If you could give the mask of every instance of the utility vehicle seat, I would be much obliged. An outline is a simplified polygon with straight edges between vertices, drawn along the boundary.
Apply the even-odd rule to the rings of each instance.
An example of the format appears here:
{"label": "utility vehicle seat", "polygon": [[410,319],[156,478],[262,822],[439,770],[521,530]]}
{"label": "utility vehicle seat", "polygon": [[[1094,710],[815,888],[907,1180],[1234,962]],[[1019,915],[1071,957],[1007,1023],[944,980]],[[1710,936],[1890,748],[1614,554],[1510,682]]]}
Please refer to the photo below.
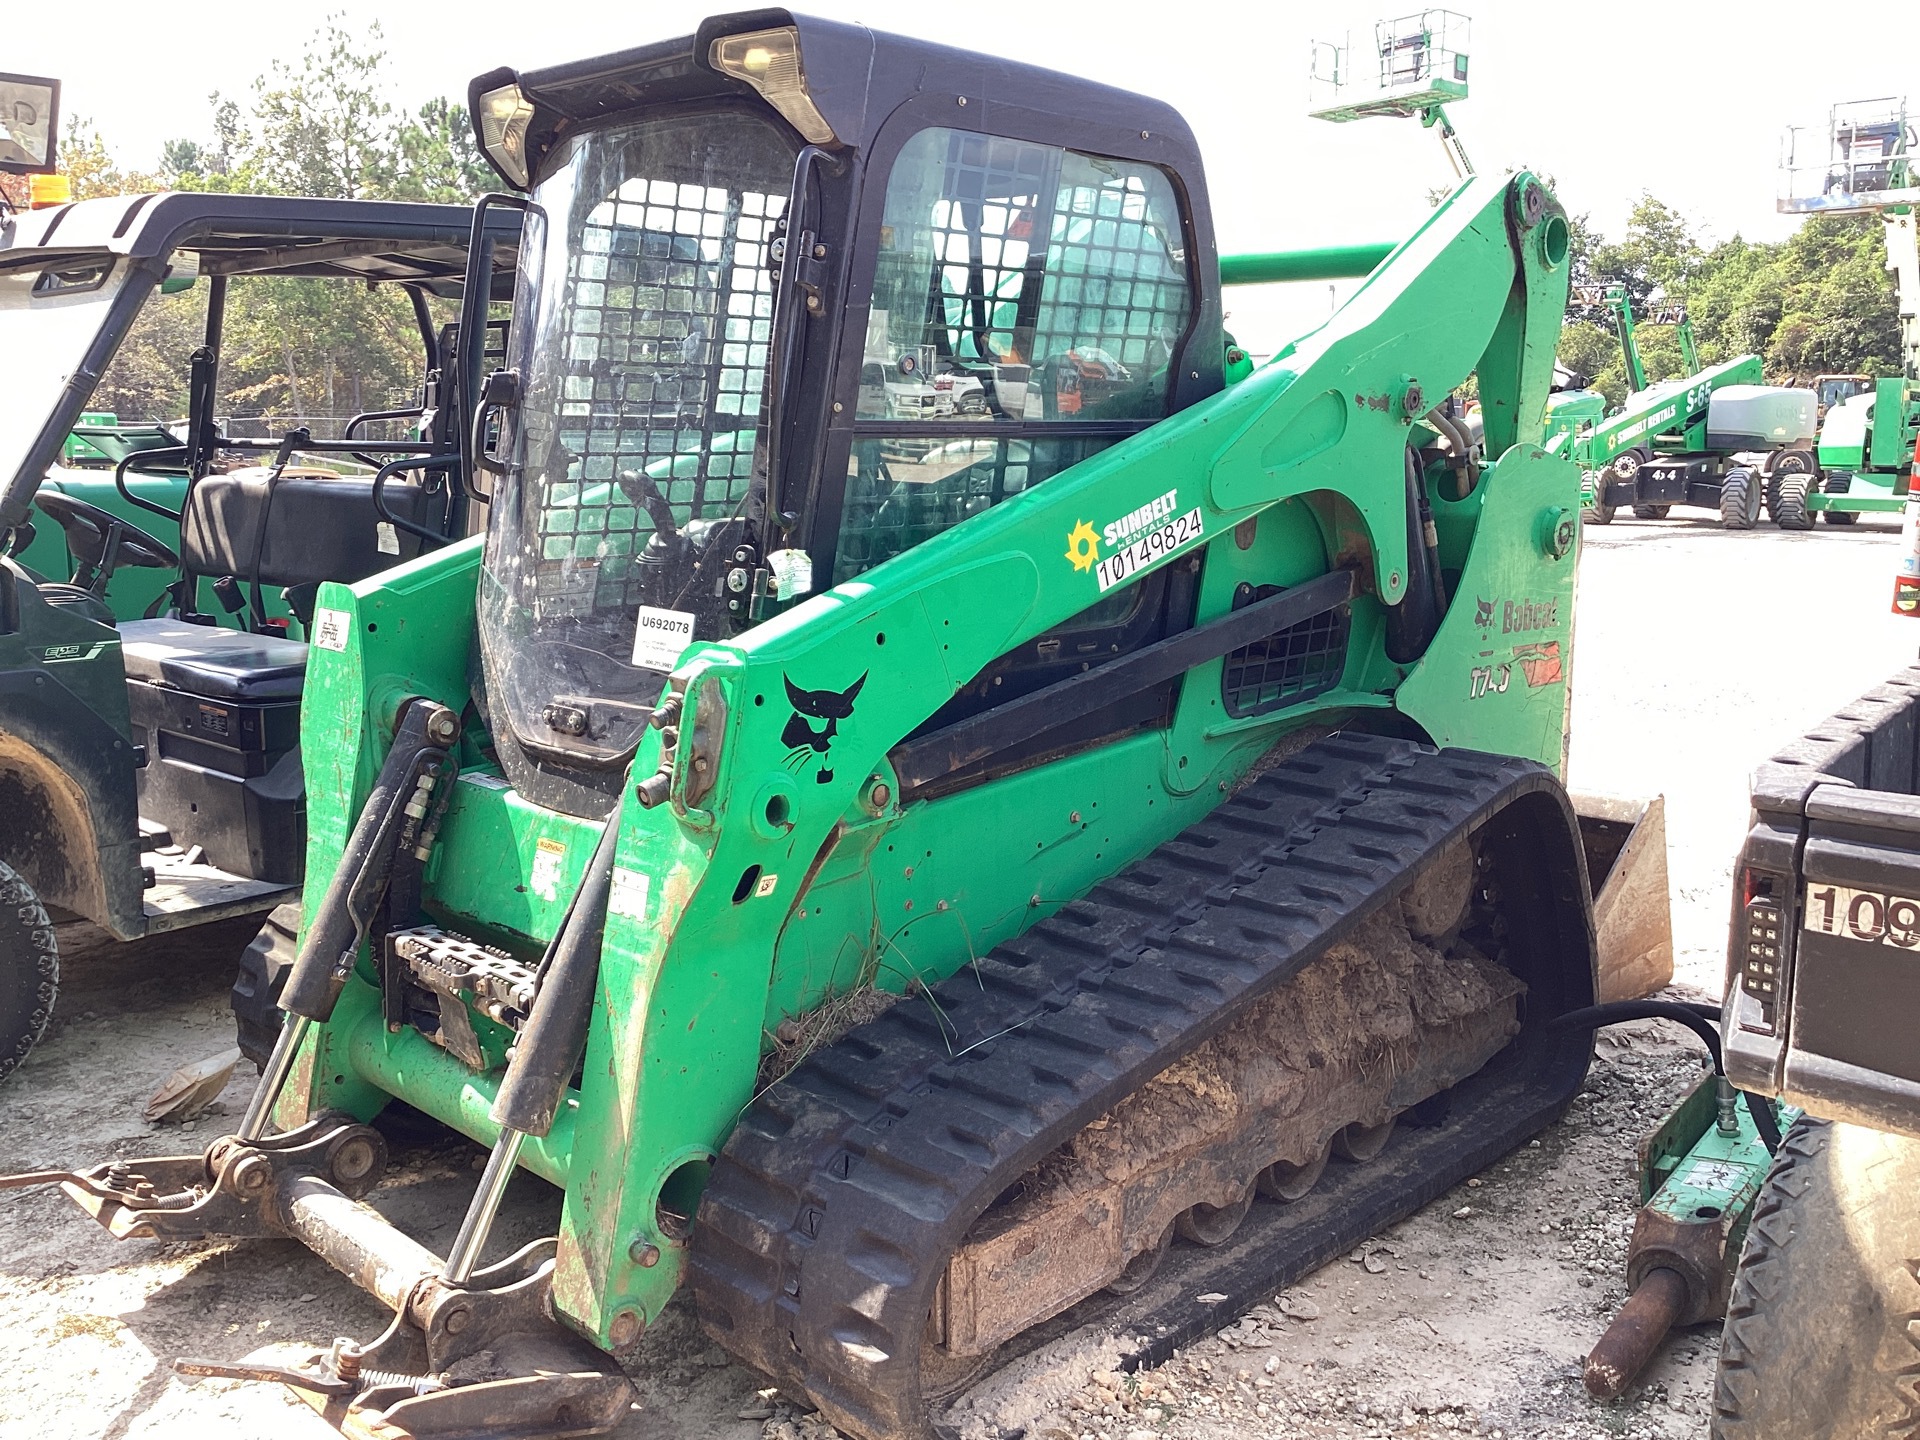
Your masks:
{"label": "utility vehicle seat", "polygon": [[[256,467],[203,477],[191,489],[181,527],[181,557],[193,574],[249,580],[256,576],[263,584],[293,587],[330,580],[352,583],[419,555],[422,547],[419,537],[379,519],[370,478],[344,476],[316,467],[290,466],[273,482],[271,467]],[[388,512],[419,526],[435,526],[445,499],[397,476],[382,489]]]}
{"label": "utility vehicle seat", "polygon": [[302,691],[308,646],[303,642],[166,619],[126,621],[118,626],[127,677],[209,699],[252,702],[298,699]]}

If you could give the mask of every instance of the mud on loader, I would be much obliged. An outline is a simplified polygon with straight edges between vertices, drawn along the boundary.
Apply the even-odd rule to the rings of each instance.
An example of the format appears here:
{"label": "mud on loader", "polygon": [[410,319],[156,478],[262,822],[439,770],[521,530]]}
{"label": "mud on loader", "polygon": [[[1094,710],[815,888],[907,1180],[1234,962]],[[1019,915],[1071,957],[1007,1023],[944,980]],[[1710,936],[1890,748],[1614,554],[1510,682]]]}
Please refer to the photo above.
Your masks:
{"label": "mud on loader", "polygon": [[[625,1358],[683,1286],[717,1342],[861,1438],[927,1434],[929,1405],[1054,1325],[1114,1324],[1170,1347],[1418,1206],[1549,1122],[1581,1087],[1591,1045],[1547,1023],[1595,996],[1597,930],[1580,827],[1564,787],[1580,475],[1538,446],[1567,286],[1568,222],[1533,175],[1465,180],[1326,323],[1257,369],[1227,360],[1206,182],[1186,124],[1166,106],[1075,77],[766,9],[707,21],[695,35],[579,64],[476,80],[471,110],[492,162],[528,206],[512,366],[490,377],[475,424],[489,533],[364,582],[324,587],[302,718],[311,784],[307,909],[282,999],[290,1017],[240,1129],[198,1155],[131,1160],[54,1178],[117,1236],[294,1235],[394,1310],[382,1336],[284,1364],[197,1362],[183,1369],[284,1382],[355,1435],[585,1434],[612,1427],[628,1407]],[[450,1253],[429,1252],[367,1205],[386,1147],[368,1121],[396,1097],[493,1148]],[[985,412],[906,420],[862,407],[861,367],[876,327],[978,378]],[[486,1241],[516,1165],[564,1189],[559,1234],[497,1258]],[[1489,464],[1452,454],[1420,417],[1477,374]],[[1596,826],[1620,888],[1645,879],[1646,836],[1619,819]],[[1062,413],[1044,377],[1097,349],[1109,382]],[[1299,253],[1235,267],[1244,277],[1336,267]]]}

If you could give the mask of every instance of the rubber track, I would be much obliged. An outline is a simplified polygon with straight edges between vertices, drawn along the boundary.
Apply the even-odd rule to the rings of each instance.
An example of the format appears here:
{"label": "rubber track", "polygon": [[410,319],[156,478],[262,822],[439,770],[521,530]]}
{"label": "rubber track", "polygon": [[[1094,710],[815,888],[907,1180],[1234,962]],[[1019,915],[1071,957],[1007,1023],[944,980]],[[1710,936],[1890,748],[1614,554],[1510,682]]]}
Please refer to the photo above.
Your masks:
{"label": "rubber track", "polygon": [[[709,1335],[795,1393],[805,1392],[840,1428],[869,1439],[927,1434],[919,1355],[936,1281],[975,1218],[1030,1166],[1288,979],[1407,883],[1433,853],[1525,795],[1556,795],[1570,836],[1573,816],[1552,774],[1531,762],[1345,733],[1310,745],[1141,861],[936,987],[932,1004],[906,1002],[815,1054],[760,1098],[739,1121],[704,1191],[693,1240],[689,1282]],[[1581,917],[1586,952],[1564,957],[1592,986],[1592,927]],[[1568,1099],[1584,1071],[1583,1055],[1565,1078]]]}

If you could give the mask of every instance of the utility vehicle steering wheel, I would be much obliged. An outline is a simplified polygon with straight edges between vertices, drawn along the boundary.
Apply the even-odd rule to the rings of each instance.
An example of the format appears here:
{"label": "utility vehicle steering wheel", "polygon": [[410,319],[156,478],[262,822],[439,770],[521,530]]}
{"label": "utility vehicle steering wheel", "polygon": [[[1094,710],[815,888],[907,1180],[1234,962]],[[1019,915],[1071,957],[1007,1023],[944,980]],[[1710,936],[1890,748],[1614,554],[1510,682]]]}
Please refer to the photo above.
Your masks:
{"label": "utility vehicle steering wheel", "polygon": [[165,543],[135,525],[103,509],[56,490],[42,489],[35,494],[35,505],[63,529],[67,545],[78,563],[71,583],[90,592],[103,591],[114,570],[124,565],[142,568],[172,569],[179,566],[179,557]]}

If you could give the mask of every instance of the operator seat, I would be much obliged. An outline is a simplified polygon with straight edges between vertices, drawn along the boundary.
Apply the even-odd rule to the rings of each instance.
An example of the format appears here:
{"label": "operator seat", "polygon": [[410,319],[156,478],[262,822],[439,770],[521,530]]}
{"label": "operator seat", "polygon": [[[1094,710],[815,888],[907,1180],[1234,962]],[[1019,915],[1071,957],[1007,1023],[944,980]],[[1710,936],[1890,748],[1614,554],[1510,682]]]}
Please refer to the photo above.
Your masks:
{"label": "operator seat", "polygon": [[[164,618],[125,622],[119,626],[131,721],[148,758],[138,773],[140,815],[182,847],[199,847],[208,862],[231,874],[279,883],[298,882],[305,862],[305,788],[299,741],[300,704],[309,651],[304,641]],[[312,591],[323,580],[358,581],[420,553],[421,539],[404,527],[433,525],[441,499],[417,484],[399,481],[383,489],[384,516],[369,479],[291,465],[278,472],[260,467],[203,477],[190,488],[180,529],[180,567],[187,576],[233,577],[245,585]]]}

